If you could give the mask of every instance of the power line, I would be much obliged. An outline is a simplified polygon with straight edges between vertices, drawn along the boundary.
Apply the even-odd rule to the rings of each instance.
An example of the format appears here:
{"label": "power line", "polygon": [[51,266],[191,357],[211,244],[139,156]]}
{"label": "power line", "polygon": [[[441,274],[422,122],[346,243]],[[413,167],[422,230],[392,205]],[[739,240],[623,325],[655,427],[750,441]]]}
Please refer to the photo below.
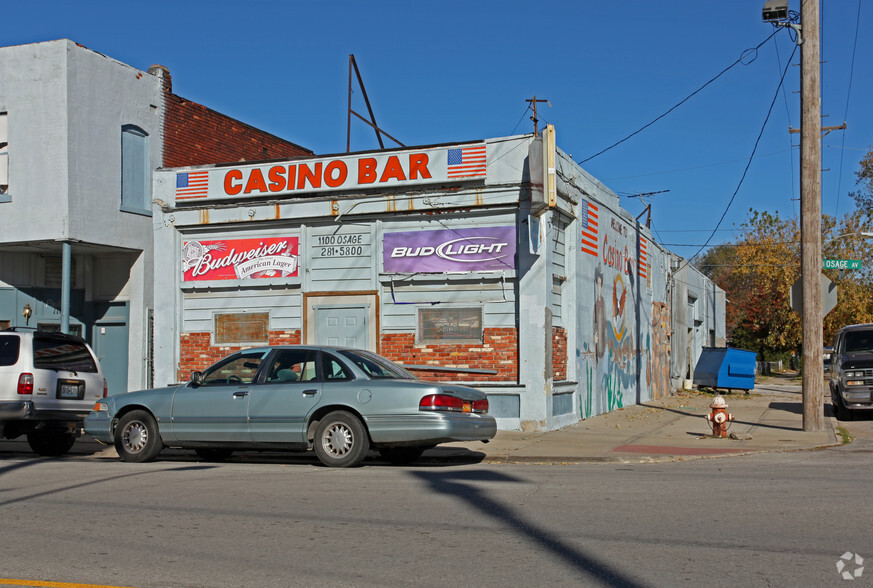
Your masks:
{"label": "power line", "polygon": [[[768,109],[767,114],[760,130],[749,158],[739,182],[715,228],[706,242],[691,258],[692,259],[698,255],[711,241],[715,234],[715,232],[721,225],[727,213],[735,199],[740,189],[743,184],[755,155],[757,148],[770,117],[775,103],[777,99],[792,59],[797,50],[797,44],[794,48],[784,69],[775,93]],[[688,264],[687,260],[684,265]]]}
{"label": "power line", "polygon": [[744,51],[740,57],[727,67],[686,97],[662,114],[636,131],[606,148],[583,160],[578,162],[580,165],[610,150],[638,134],[669,114],[674,110],[689,100],[719,78],[728,71],[740,63],[747,65],[751,63],[754,59],[745,64],[744,60],[747,55],[755,52],[775,35],[780,29],[775,29],[773,33],[755,47]]}

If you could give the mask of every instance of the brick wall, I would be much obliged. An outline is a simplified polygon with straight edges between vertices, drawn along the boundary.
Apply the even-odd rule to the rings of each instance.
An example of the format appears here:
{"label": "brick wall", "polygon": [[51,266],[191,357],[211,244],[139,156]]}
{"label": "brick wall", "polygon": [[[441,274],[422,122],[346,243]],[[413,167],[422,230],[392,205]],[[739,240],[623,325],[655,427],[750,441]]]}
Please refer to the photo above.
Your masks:
{"label": "brick wall", "polygon": [[557,382],[567,380],[567,333],[565,329],[561,327],[552,327],[552,362],[553,380]]}
{"label": "brick wall", "polygon": [[[177,375],[177,381],[187,381],[193,371],[200,371],[232,353],[251,346],[231,346],[227,345],[213,346],[211,342],[211,333],[207,332],[182,333],[180,340],[180,364]],[[301,334],[299,330],[293,331],[269,331],[269,345],[282,345],[301,344]]]}
{"label": "brick wall", "polygon": [[156,66],[149,70],[163,78],[165,117],[163,147],[163,167],[174,167],[286,158],[311,155],[312,151],[176,95],[172,93],[172,82],[168,69]]}
{"label": "brick wall", "polygon": [[458,344],[437,345],[433,344],[415,344],[415,335],[410,333],[394,334],[381,334],[381,354],[397,363],[412,365],[441,365],[447,367],[459,367],[497,370],[497,375],[490,375],[450,372],[414,371],[415,375],[425,380],[438,381],[455,381],[474,382],[479,381],[518,382],[518,343],[517,330],[513,328],[485,328],[482,345]]}

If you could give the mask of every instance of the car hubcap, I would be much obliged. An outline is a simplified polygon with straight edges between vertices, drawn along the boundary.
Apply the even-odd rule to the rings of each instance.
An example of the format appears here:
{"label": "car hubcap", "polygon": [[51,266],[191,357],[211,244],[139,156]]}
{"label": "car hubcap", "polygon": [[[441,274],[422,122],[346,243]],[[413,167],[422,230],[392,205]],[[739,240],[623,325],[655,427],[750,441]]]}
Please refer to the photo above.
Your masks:
{"label": "car hubcap", "polygon": [[347,427],[342,424],[338,423],[329,427],[323,438],[323,446],[326,452],[337,457],[344,455],[350,451],[354,441],[352,433]]}
{"label": "car hubcap", "polygon": [[148,439],[148,432],[144,425],[140,422],[133,422],[128,424],[123,433],[123,441],[126,448],[132,453],[136,453],[142,451],[146,444]]}

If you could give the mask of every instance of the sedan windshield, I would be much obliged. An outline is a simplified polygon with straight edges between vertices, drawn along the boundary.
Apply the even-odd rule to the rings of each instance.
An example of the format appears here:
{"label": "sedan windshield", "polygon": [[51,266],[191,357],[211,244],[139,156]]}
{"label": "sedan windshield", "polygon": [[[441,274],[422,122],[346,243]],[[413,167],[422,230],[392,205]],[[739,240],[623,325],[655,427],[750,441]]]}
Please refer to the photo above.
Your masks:
{"label": "sedan windshield", "polygon": [[360,369],[366,373],[371,379],[418,379],[399,366],[380,356],[364,351],[340,350],[337,352],[353,363]]}

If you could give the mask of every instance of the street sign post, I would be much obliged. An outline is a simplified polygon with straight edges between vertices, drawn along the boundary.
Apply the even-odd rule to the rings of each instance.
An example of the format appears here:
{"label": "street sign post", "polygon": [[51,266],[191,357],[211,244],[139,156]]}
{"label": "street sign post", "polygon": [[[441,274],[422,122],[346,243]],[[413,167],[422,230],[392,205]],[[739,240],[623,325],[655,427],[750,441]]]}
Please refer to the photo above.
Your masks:
{"label": "street sign post", "polygon": [[862,265],[861,260],[849,260],[829,259],[825,259],[823,262],[823,269],[839,269],[843,270],[848,269],[854,270],[861,269]]}
{"label": "street sign post", "polygon": [[[837,305],[837,287],[826,275],[822,274],[820,276],[821,281],[822,303],[822,316],[826,315]],[[797,312],[802,314],[803,303],[802,278],[799,278],[792,286],[790,292],[790,306]]]}

